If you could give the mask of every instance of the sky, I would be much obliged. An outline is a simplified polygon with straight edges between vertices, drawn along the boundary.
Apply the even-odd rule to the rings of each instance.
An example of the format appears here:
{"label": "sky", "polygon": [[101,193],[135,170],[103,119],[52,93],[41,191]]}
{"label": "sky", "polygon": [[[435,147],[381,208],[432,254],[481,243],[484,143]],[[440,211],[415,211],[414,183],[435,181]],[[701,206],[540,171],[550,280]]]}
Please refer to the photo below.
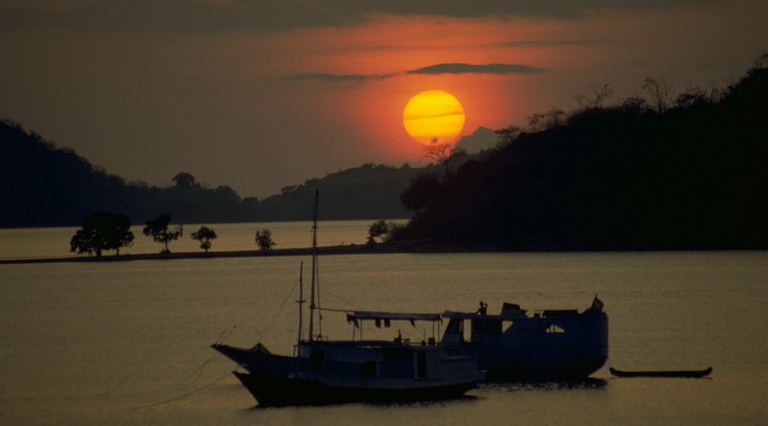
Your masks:
{"label": "sky", "polygon": [[768,46],[768,3],[764,0],[536,0],[487,0],[478,2],[437,0],[0,0],[0,118],[13,120],[62,147],[69,147],[92,163],[128,180],[169,187],[175,174],[186,171],[208,186],[230,185],[241,197],[268,197],[283,188],[362,164],[422,165],[428,162],[422,145],[409,138],[402,123],[403,109],[411,97],[424,90],[445,90],[462,103],[467,118],[461,135],[470,135],[480,128],[497,129],[526,123],[529,116],[556,108],[567,111],[577,108],[579,94],[589,98],[595,89],[609,84],[614,102],[630,96],[643,96],[642,81],[650,75],[673,82],[673,93],[692,87],[727,87],[741,77]]}

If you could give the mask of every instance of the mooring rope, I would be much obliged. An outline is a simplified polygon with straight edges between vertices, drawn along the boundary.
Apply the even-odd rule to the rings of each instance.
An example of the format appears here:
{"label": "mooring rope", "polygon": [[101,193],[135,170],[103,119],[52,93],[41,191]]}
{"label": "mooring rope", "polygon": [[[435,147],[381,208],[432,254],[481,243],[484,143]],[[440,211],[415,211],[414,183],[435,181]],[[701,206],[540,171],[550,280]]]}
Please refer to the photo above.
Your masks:
{"label": "mooring rope", "polygon": [[[182,384],[188,380],[191,377],[197,373],[198,377],[191,383],[197,382],[201,376],[202,372],[206,365],[220,358],[221,354],[218,352],[216,352],[208,358],[201,366],[194,370],[187,376],[181,380],[180,384]],[[237,325],[233,325],[232,327],[227,330],[223,331],[215,342],[215,344],[221,343],[227,336],[233,332]]]}
{"label": "mooring rope", "polygon": [[166,400],[152,404],[131,408],[131,410],[147,409],[150,408],[166,404],[185,398],[203,390],[221,381],[226,378],[232,374],[231,372],[227,372],[225,375],[219,378],[214,381],[203,386],[197,389],[176,397]]}

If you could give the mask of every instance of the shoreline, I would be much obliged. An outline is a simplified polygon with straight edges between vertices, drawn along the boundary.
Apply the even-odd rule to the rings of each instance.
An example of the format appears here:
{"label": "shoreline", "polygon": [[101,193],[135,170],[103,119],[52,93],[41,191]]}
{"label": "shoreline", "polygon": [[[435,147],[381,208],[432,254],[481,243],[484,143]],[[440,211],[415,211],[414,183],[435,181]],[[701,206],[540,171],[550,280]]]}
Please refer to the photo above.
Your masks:
{"label": "shoreline", "polygon": [[[118,255],[114,254],[104,255],[100,257],[93,255],[46,258],[34,258],[0,259],[0,265],[7,264],[69,263],[74,262],[112,262],[146,260],[202,259],[217,258],[244,257],[302,256],[308,256],[312,254],[312,248],[287,248],[283,249],[272,249],[267,251],[253,250],[225,251],[195,252],[127,254]],[[351,245],[318,247],[316,252],[320,255],[371,254],[395,253],[402,252],[460,252],[464,250],[432,247],[425,247],[415,248],[415,246],[380,243],[373,247],[365,245]]]}
{"label": "shoreline", "polygon": [[[362,244],[355,244],[335,246],[325,246],[316,248],[318,255],[384,254],[405,253],[441,254],[450,253],[488,253],[511,252],[535,252],[539,253],[566,252],[637,252],[664,251],[677,252],[686,251],[691,252],[714,251],[768,251],[766,248],[688,248],[684,249],[664,248],[652,249],[596,250],[505,250],[489,247],[475,247],[438,245],[421,242],[408,244],[379,243],[372,247]],[[286,248],[284,249],[272,249],[267,251],[251,250],[196,252],[125,254],[119,255],[112,254],[99,257],[95,255],[39,258],[22,258],[0,259],[0,265],[11,264],[73,263],[78,262],[114,262],[148,260],[211,259],[218,258],[247,257],[304,256],[312,256],[312,248]]]}

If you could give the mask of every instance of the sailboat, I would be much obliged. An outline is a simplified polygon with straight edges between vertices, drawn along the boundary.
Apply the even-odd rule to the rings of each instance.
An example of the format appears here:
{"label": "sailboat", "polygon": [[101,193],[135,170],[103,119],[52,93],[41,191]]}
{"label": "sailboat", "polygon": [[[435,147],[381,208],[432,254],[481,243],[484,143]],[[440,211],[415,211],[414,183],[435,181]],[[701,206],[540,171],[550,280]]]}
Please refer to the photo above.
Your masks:
{"label": "sailboat", "polygon": [[[291,355],[272,354],[261,342],[250,348],[240,348],[218,343],[211,346],[232,360],[246,372],[235,370],[234,374],[262,406],[317,405],[356,402],[400,402],[454,398],[462,396],[486,377],[471,356],[449,354],[432,338],[422,342],[413,342],[398,335],[391,340],[363,340],[361,332],[358,340],[330,340],[323,336],[314,334],[314,321],[321,308],[316,305],[317,269],[317,231],[318,193],[316,193],[313,209],[312,266],[308,334],[303,338],[303,283],[300,287],[298,340]],[[383,321],[389,326],[392,321],[423,322],[440,322],[442,315],[425,313],[347,312],[347,320],[357,327],[365,320]]]}

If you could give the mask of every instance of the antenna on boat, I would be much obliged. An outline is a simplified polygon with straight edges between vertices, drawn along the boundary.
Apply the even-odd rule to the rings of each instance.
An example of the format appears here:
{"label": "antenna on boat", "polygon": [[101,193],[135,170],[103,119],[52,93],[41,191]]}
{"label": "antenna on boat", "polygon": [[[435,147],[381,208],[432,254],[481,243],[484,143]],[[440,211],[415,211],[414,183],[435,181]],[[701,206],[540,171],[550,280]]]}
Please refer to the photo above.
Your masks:
{"label": "antenna on boat", "polygon": [[311,283],[310,309],[309,330],[309,340],[311,343],[314,339],[313,332],[314,334],[314,312],[316,308],[315,301],[315,290],[317,283],[317,229],[317,225],[319,202],[319,190],[317,188],[312,210],[313,222],[312,233],[313,237],[312,246],[312,260]]}

